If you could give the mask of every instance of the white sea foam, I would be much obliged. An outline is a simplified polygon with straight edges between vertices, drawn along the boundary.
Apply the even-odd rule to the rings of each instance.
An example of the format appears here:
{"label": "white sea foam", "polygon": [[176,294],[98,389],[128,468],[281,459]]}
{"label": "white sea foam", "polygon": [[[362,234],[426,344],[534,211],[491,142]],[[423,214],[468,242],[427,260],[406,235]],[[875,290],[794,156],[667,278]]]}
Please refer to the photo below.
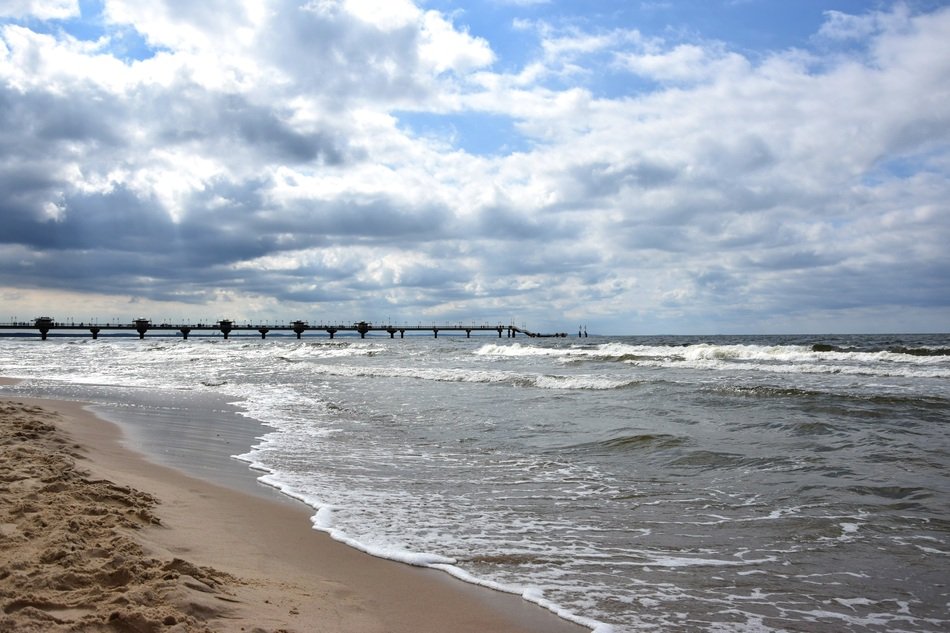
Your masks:
{"label": "white sea foam", "polygon": [[316,510],[311,520],[314,529],[327,533],[330,537],[344,544],[374,556],[416,566],[438,569],[466,582],[495,590],[518,595],[554,613],[564,619],[590,628],[593,633],[613,633],[613,627],[598,620],[580,615],[545,597],[542,589],[536,587],[526,588],[499,582],[472,574],[457,565],[457,561],[452,558],[428,552],[413,551],[386,545],[369,543],[351,536],[344,530],[336,526],[334,507],[287,484],[277,472],[253,460],[257,450],[236,457],[250,463],[252,467],[269,473],[258,478],[261,482],[276,488],[291,497],[300,500]]}
{"label": "white sea foam", "polygon": [[950,356],[921,356],[883,351],[871,352],[850,351],[816,352],[807,346],[785,345],[778,346],[697,344],[679,347],[634,345],[612,342],[589,347],[537,347],[525,344],[486,344],[474,352],[478,357],[517,358],[546,357],[561,360],[619,360],[628,364],[649,367],[688,367],[711,370],[735,370],[785,373],[844,374],[866,376],[898,376],[928,378],[950,378]]}
{"label": "white sea foam", "polygon": [[641,381],[635,378],[619,379],[589,375],[542,375],[533,378],[534,386],[544,389],[579,389],[602,390],[616,389],[638,384]]}
{"label": "white sea foam", "polygon": [[768,557],[760,559],[750,560],[729,560],[702,558],[679,557],[656,555],[650,560],[643,563],[644,566],[652,566],[673,568],[694,567],[733,567],[748,566],[774,562],[776,557]]}
{"label": "white sea foam", "polygon": [[563,356],[570,355],[571,351],[558,348],[546,348],[529,345],[523,345],[519,343],[505,344],[499,344],[491,343],[485,345],[474,351],[474,355],[485,356],[512,357],[540,357]]}
{"label": "white sea foam", "polygon": [[640,380],[634,377],[620,378],[610,378],[588,374],[580,375],[542,375],[521,373],[509,371],[499,371],[447,368],[403,367],[397,366],[369,367],[362,365],[334,364],[311,364],[308,369],[317,376],[330,376],[360,378],[408,378],[439,382],[500,383],[509,383],[546,389],[583,389],[600,390],[620,388],[637,384]]}

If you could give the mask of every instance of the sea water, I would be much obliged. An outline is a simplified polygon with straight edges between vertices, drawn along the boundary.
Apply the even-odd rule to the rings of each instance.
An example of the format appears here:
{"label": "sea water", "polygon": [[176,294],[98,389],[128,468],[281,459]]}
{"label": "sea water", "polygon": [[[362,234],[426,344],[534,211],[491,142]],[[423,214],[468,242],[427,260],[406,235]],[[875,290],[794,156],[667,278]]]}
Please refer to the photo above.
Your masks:
{"label": "sea water", "polygon": [[[67,395],[108,404],[110,390],[143,388],[164,394],[154,406],[210,394],[264,425],[257,435],[229,435],[236,464],[314,508],[313,526],[344,542],[379,556],[444,570],[468,581],[518,593],[578,622],[606,631],[950,631],[950,476],[950,335],[747,337],[607,337],[544,339],[478,337],[328,338],[323,336],[246,338],[230,338],[0,339],[0,374],[28,379],[8,392]],[[233,412],[221,411],[204,443],[211,443]],[[155,417],[149,430],[154,437],[178,431]]]}

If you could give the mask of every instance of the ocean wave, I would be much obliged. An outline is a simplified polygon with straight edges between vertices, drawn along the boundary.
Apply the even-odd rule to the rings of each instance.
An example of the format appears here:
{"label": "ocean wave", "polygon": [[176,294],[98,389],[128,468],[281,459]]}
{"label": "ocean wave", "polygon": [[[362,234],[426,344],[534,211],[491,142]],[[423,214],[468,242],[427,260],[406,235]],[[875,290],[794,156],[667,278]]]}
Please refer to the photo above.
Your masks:
{"label": "ocean wave", "polygon": [[312,342],[300,343],[289,350],[283,350],[276,358],[287,361],[300,361],[325,358],[370,357],[386,351],[385,347],[371,343],[334,342]]}
{"label": "ocean wave", "polygon": [[643,433],[639,434],[622,435],[595,442],[587,442],[570,447],[570,448],[588,451],[596,451],[600,450],[612,452],[641,451],[648,451],[678,447],[684,445],[688,440],[683,437],[667,434],[661,434]]}
{"label": "ocean wave", "polygon": [[637,433],[630,435],[620,435],[607,439],[594,442],[585,442],[568,448],[585,452],[606,454],[615,453],[647,453],[681,447],[689,441],[687,438],[665,433]]}
{"label": "ocean wave", "polygon": [[669,465],[675,467],[684,467],[706,469],[735,468],[745,460],[745,456],[740,454],[703,450],[695,450],[680,456],[670,462]]}
{"label": "ocean wave", "polygon": [[[892,393],[887,394],[868,392],[862,393],[844,392],[772,385],[715,385],[703,387],[703,390],[708,393],[730,396],[768,399],[773,398],[779,399],[820,400],[827,402],[828,397],[847,402],[873,405],[877,407],[896,406],[908,406],[915,409],[943,411],[950,407],[950,400],[937,396],[926,396],[913,393],[906,394]],[[875,385],[864,385],[869,388]]]}
{"label": "ocean wave", "polygon": [[887,486],[853,486],[847,489],[862,496],[872,496],[890,500],[910,500],[917,501],[933,497],[934,492],[928,489],[917,487]]}
{"label": "ocean wave", "polygon": [[609,448],[624,448],[650,446],[650,447],[667,448],[683,445],[688,440],[685,438],[667,434],[643,434],[641,435],[623,436],[610,439],[600,443]]}
{"label": "ocean wave", "polygon": [[543,389],[571,389],[594,390],[610,390],[627,388],[639,385],[644,381],[637,379],[615,379],[595,376],[561,375],[542,375],[531,378],[531,385]]}
{"label": "ocean wave", "polygon": [[528,344],[485,344],[473,353],[479,356],[498,359],[549,358],[565,363],[590,362],[614,362],[634,366],[654,368],[690,368],[712,370],[728,370],[761,371],[775,373],[841,374],[923,378],[950,378],[950,359],[943,348],[902,348],[874,349],[838,348],[832,353],[820,345],[773,345],[700,343],[688,345],[649,346],[610,341],[603,344],[565,347],[540,347]]}
{"label": "ocean wave", "polygon": [[691,450],[676,457],[667,463],[669,467],[695,469],[702,471],[711,470],[721,470],[729,472],[745,470],[751,470],[760,472],[781,470],[785,471],[796,470],[799,466],[795,461],[785,456],[780,455],[756,457],[743,454],[709,450]]}
{"label": "ocean wave", "polygon": [[721,385],[706,388],[705,390],[725,395],[770,398],[801,398],[806,399],[826,397],[830,394],[821,391],[809,389],[768,385],[754,385],[750,386],[740,385]]}
{"label": "ocean wave", "polygon": [[324,376],[394,378],[406,378],[451,383],[502,383],[521,387],[558,390],[607,390],[628,388],[641,384],[641,380],[633,377],[625,378],[617,378],[589,375],[526,374],[517,372],[443,368],[422,368],[393,366],[379,367],[372,367],[353,365],[336,365],[317,364],[309,366],[315,374]]}
{"label": "ocean wave", "polygon": [[797,362],[788,362],[794,359],[771,359],[698,357],[681,361],[670,360],[650,361],[637,361],[636,366],[662,368],[682,368],[715,371],[733,371],[784,374],[842,375],[866,377],[895,378],[913,378],[936,379],[950,378],[950,364],[933,365],[927,364],[902,364],[883,362],[876,362],[872,359],[860,359],[837,363],[816,362],[816,359],[801,359]]}
{"label": "ocean wave", "polygon": [[518,357],[528,357],[532,356],[547,357],[553,357],[569,355],[571,350],[570,349],[558,348],[540,347],[532,345],[523,345],[519,343],[505,344],[500,344],[490,343],[482,346],[472,353],[477,356]]}
{"label": "ocean wave", "polygon": [[894,354],[903,354],[913,356],[950,356],[950,348],[938,347],[922,347],[910,348],[902,345],[872,348],[842,347],[831,344],[818,343],[811,346],[812,351],[823,353],[829,352],[842,353],[869,353],[886,352]]}
{"label": "ocean wave", "polygon": [[559,359],[565,361],[579,361],[588,360],[608,362],[623,362],[631,360],[669,357],[671,351],[680,348],[671,348],[633,345],[615,342],[601,344],[564,347],[545,347],[519,343],[505,344],[490,343],[482,346],[473,352],[476,356],[517,359],[534,357]]}

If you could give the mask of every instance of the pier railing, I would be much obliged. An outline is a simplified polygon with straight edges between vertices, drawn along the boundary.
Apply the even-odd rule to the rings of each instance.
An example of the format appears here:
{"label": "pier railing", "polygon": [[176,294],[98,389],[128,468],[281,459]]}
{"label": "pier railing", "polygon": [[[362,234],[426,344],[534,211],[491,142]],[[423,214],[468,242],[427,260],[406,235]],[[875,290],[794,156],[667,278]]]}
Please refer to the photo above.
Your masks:
{"label": "pier railing", "polygon": [[30,322],[20,322],[0,323],[0,330],[37,330],[42,340],[46,340],[50,331],[61,331],[65,333],[87,332],[96,340],[102,331],[133,331],[143,340],[148,332],[172,333],[186,340],[192,332],[212,332],[222,334],[226,340],[232,332],[256,331],[263,340],[270,332],[293,332],[299,340],[305,332],[325,332],[332,340],[338,332],[357,332],[362,339],[372,332],[385,332],[393,339],[397,333],[403,339],[406,332],[432,332],[434,338],[438,338],[439,332],[464,332],[469,339],[473,332],[497,332],[498,337],[514,338],[519,334],[530,337],[567,337],[564,333],[542,334],[509,324],[458,324],[376,325],[366,321],[361,321],[350,324],[312,324],[303,320],[290,321],[285,324],[266,324],[238,323],[229,319],[224,319],[211,323],[170,324],[166,322],[154,323],[149,319],[141,318],[128,323],[115,322],[93,323],[58,322],[51,317],[39,317]]}

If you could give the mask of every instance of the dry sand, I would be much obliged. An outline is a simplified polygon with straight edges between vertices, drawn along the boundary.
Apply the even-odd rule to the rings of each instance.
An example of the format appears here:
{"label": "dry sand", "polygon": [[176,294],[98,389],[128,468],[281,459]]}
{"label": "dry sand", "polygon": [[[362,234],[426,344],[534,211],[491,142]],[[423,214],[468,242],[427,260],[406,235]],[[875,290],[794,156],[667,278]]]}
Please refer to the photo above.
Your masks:
{"label": "dry sand", "polygon": [[118,429],[70,402],[17,399],[0,404],[0,632],[114,631],[119,632],[415,632],[577,633],[584,630],[516,597],[464,584],[443,573],[377,559],[347,547],[310,528],[308,507],[220,487],[150,462],[120,445]]}

